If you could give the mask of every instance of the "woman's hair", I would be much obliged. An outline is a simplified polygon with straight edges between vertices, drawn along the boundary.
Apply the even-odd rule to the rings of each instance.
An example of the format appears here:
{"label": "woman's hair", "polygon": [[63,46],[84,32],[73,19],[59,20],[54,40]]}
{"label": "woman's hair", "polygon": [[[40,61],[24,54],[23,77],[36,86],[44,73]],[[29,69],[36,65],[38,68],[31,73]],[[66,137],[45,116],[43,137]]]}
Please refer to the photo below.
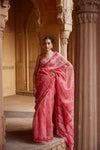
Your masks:
{"label": "woman's hair", "polygon": [[53,43],[54,43],[54,41],[52,37],[48,36],[47,36],[43,39],[44,41],[48,39]]}

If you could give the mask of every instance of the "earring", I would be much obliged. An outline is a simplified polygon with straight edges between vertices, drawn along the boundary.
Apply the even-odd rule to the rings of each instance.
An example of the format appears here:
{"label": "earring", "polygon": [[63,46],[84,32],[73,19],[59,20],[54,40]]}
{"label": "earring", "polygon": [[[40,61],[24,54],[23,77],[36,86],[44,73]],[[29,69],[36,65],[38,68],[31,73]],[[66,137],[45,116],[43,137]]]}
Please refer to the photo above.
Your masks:
{"label": "earring", "polygon": [[53,44],[51,47],[52,50],[53,46]]}

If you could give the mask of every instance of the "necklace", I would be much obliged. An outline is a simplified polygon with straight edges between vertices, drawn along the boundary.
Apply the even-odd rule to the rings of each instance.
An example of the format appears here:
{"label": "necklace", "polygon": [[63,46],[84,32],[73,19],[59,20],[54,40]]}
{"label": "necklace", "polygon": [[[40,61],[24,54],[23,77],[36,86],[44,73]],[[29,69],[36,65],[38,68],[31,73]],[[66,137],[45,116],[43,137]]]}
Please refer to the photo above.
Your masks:
{"label": "necklace", "polygon": [[[52,56],[51,54],[55,53],[50,49],[51,50],[46,51],[44,56],[43,59],[44,60],[48,61]],[[50,55],[49,56],[49,54],[50,54]]]}
{"label": "necklace", "polygon": [[50,54],[52,52],[51,48],[50,50],[46,52],[46,54]]}

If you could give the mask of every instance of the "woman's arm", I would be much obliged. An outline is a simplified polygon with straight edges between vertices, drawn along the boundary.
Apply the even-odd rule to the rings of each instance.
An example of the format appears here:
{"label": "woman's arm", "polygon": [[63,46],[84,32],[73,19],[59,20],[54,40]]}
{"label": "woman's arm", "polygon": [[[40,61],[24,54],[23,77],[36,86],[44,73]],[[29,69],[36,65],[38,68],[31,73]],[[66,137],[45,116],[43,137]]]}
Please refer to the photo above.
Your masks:
{"label": "woman's arm", "polygon": [[33,93],[35,97],[36,95],[36,80],[39,67],[40,61],[40,54],[37,58],[35,68],[33,75]]}

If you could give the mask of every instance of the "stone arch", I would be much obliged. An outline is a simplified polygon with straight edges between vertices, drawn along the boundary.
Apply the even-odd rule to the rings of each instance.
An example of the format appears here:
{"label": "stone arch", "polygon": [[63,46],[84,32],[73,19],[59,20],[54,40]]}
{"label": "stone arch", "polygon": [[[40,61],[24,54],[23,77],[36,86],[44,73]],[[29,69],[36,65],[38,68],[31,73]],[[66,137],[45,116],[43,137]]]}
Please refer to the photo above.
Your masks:
{"label": "stone arch", "polygon": [[[26,63],[27,61],[26,65],[27,67],[25,68],[27,68],[26,72],[27,84],[27,89],[29,92],[31,88],[32,91],[33,85],[34,84],[31,84],[32,79],[34,70],[33,66],[35,67],[36,60],[37,56],[40,52],[41,51],[40,48],[39,32],[40,22],[40,13],[38,7],[38,3],[36,1],[32,0],[29,0],[33,3],[33,7],[32,7],[28,16],[26,20],[24,28],[25,32],[25,39],[26,43],[25,41],[26,47],[25,45],[26,49],[25,47],[26,51]],[[37,44],[38,46],[35,45]],[[38,45],[37,43],[38,41]]]}

